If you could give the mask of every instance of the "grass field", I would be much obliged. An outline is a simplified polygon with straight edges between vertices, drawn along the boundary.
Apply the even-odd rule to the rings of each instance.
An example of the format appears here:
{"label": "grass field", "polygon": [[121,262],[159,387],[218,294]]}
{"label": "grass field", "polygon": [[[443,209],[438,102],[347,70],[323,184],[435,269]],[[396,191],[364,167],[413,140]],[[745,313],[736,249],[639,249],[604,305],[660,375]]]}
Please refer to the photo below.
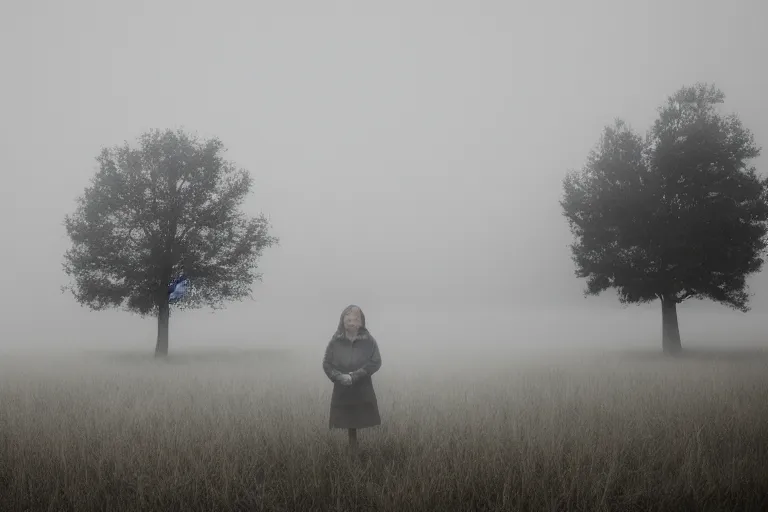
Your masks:
{"label": "grass field", "polygon": [[326,429],[330,387],[321,371],[319,357],[309,360],[280,353],[219,352],[178,354],[161,363],[143,355],[96,353],[60,358],[5,357],[0,364],[0,510],[136,510],[402,511],[599,510],[768,510],[768,355],[758,352],[697,352],[673,361],[644,352],[501,361],[485,366],[434,361],[401,368],[387,358],[375,380],[384,426],[360,433],[361,451],[354,460],[344,454],[345,434]]}

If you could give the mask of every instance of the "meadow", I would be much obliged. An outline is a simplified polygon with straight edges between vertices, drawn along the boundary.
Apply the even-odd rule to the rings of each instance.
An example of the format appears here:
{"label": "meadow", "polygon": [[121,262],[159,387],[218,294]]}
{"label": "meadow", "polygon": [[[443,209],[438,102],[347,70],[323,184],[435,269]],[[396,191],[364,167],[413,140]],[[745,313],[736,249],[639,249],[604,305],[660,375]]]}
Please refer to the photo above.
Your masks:
{"label": "meadow", "polygon": [[88,353],[59,356],[3,356],[0,369],[0,511],[100,511],[104,510],[221,511],[408,511],[713,510],[768,511],[768,354],[757,351],[694,351],[671,361],[654,352],[575,353],[488,361],[483,365],[459,358],[450,362],[427,358],[400,366],[384,355],[384,366],[375,379],[384,426],[360,434],[360,452],[352,458],[345,451],[345,434],[327,429],[327,411],[331,388],[320,368],[320,359],[279,352],[218,351],[176,352],[164,363],[142,353]]}

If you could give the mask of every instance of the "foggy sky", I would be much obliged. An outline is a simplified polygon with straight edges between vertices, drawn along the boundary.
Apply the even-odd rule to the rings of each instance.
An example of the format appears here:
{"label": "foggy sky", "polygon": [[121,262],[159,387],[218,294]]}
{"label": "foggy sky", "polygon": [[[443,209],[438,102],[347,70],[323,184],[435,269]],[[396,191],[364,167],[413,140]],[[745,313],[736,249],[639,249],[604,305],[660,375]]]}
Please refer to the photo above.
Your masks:
{"label": "foggy sky", "polygon": [[[349,2],[208,2],[196,1],[112,2],[74,0],[70,2],[6,2],[0,10],[0,106],[0,200],[3,250],[0,337],[4,346],[69,346],[80,343],[154,348],[155,322],[120,312],[92,313],[58,290],[67,281],[60,264],[68,243],[62,223],[96,170],[95,158],[102,147],[132,141],[149,129],[181,128],[221,139],[234,163],[251,171],[256,182],[246,210],[268,214],[281,244],[266,251],[260,266],[265,281],[254,286],[255,302],[234,303],[222,312],[185,312],[171,319],[171,350],[187,343],[297,342],[297,338],[327,340],[344,305],[359,303],[379,331],[398,338],[439,331],[470,337],[480,324],[543,339],[559,334],[583,341],[623,336],[657,345],[661,327],[658,305],[622,310],[612,296],[583,299],[584,282],[575,278],[568,248],[571,238],[558,204],[565,172],[582,166],[604,127],[620,116],[642,133],[652,124],[658,106],[679,87],[701,81],[713,82],[726,93],[725,111],[736,111],[761,144],[768,144],[768,74],[763,68],[768,39],[763,33],[767,9],[761,1],[543,2],[425,1]],[[750,280],[754,312],[745,315],[697,301],[680,309],[683,338],[713,333],[713,318],[726,322],[719,332],[758,338],[766,324],[759,319],[768,305],[768,273]],[[754,163],[764,172],[768,161],[764,155]]]}

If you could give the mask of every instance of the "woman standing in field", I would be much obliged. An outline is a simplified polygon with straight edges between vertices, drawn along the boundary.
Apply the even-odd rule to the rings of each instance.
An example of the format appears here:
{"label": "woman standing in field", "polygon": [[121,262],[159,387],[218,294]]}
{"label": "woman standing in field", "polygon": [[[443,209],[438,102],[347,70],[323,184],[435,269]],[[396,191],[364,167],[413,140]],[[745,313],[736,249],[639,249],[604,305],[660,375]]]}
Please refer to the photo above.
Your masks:
{"label": "woman standing in field", "polygon": [[331,402],[329,428],[340,428],[348,430],[350,447],[354,451],[357,446],[357,429],[376,426],[382,424],[371,377],[381,366],[381,359],[376,340],[371,335],[365,325],[365,316],[359,307],[351,305],[342,312],[336,333],[332,337],[326,349],[323,361],[323,368],[327,376],[334,384]]}

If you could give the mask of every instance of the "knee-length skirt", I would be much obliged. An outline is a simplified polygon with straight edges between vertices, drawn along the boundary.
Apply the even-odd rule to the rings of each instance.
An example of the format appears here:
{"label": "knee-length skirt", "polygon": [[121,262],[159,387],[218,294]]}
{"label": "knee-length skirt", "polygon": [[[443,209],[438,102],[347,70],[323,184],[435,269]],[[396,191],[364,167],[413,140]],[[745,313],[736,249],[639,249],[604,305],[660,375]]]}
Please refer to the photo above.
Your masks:
{"label": "knee-length skirt", "polygon": [[367,403],[351,404],[332,404],[330,408],[329,428],[359,429],[377,426],[381,424],[381,418],[376,401]]}

